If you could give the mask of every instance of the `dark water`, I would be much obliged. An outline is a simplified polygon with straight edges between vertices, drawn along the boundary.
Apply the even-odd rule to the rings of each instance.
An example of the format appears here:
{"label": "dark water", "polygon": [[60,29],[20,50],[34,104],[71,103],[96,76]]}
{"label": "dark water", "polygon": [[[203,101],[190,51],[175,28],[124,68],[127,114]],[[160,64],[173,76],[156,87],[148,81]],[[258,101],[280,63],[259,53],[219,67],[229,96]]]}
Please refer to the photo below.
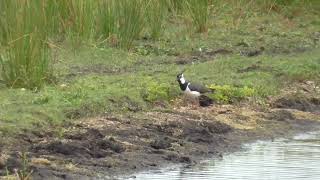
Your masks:
{"label": "dark water", "polygon": [[151,171],[135,174],[135,178],[130,178],[128,179],[155,180],[164,180],[169,179],[175,180],[220,179],[252,179],[256,180],[273,179],[277,179],[281,180],[285,179],[308,179],[313,180],[320,179],[320,131],[298,135],[289,139],[278,139],[274,141],[261,141],[251,144],[244,145],[244,150],[224,156],[221,160],[208,160],[192,168],[178,167],[169,168],[156,171]]}

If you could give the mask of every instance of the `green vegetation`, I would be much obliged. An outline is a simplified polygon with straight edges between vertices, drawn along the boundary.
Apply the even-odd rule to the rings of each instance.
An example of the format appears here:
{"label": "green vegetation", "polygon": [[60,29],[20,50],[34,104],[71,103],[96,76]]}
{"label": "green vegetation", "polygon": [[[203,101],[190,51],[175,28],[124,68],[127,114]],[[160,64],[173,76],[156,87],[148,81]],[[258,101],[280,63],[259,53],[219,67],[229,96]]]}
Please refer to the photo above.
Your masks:
{"label": "green vegetation", "polygon": [[196,27],[198,32],[207,32],[208,21],[210,0],[188,0],[186,1],[187,9],[190,12],[187,14],[190,14],[192,18],[194,26]]}
{"label": "green vegetation", "polygon": [[238,101],[243,100],[246,98],[255,96],[256,94],[255,90],[246,86],[242,87],[242,88],[230,86],[231,85],[225,85],[221,86],[217,85],[210,85],[209,89],[210,88],[213,89],[215,92],[209,96],[213,97],[212,98],[218,102],[226,103],[230,103]]}
{"label": "green vegetation", "polygon": [[172,96],[170,96],[170,88],[169,84],[156,82],[152,82],[154,81],[150,78],[150,82],[148,82],[146,88],[145,86],[144,99],[149,102],[164,101],[166,102],[169,101]]}
{"label": "green vegetation", "polygon": [[151,0],[150,0],[148,6],[145,8],[147,9],[146,14],[146,18],[147,22],[146,23],[150,32],[149,32],[152,39],[157,40],[159,39],[163,31],[164,25],[164,23],[167,17],[168,13],[168,6],[166,2],[167,1]]}
{"label": "green vegetation", "polygon": [[32,4],[26,2],[28,1],[21,2],[17,1],[1,1],[0,5],[3,16],[0,16],[0,37],[0,45],[5,46],[3,52],[0,57],[0,63],[2,66],[1,76],[8,87],[40,88],[48,77],[49,73],[50,54],[47,43],[47,33],[42,28],[46,26],[46,21],[44,13],[41,10],[42,5],[41,1],[36,1]]}
{"label": "green vegetation", "polygon": [[33,172],[33,170],[30,170],[30,166],[29,163],[30,163],[26,153],[22,153],[18,155],[22,156],[20,157],[22,161],[22,166],[21,170],[17,170],[15,173],[16,178],[20,180],[27,180],[31,179],[31,176]]}
{"label": "green vegetation", "polygon": [[39,1],[35,0],[13,1],[5,0],[0,2],[0,74],[0,135],[16,133],[24,129],[51,127],[58,129],[63,124],[75,119],[107,113],[121,113],[129,111],[146,111],[160,100],[170,108],[170,101],[178,97],[180,92],[175,77],[182,69],[186,69],[185,75],[187,79],[203,82],[208,85],[212,85],[216,92],[212,97],[222,103],[232,103],[252,96],[262,98],[277,94],[281,88],[293,83],[310,80],[320,83],[320,58],[319,40],[320,18],[318,1],[296,1],[292,4],[287,1],[251,1],[247,0],[226,2],[204,0],[202,4],[191,4],[199,1],[165,0],[161,1],[149,0],[103,0],[99,1],[53,0]]}
{"label": "green vegetation", "polygon": [[130,0],[123,0],[121,1],[116,1],[116,6],[115,8],[117,20],[115,25],[113,25],[117,27],[116,33],[118,36],[119,41],[119,45],[121,48],[125,48],[129,49],[132,46],[133,40],[137,38],[143,29],[144,25],[144,20],[145,6],[143,6],[143,1],[141,0],[132,1]]}

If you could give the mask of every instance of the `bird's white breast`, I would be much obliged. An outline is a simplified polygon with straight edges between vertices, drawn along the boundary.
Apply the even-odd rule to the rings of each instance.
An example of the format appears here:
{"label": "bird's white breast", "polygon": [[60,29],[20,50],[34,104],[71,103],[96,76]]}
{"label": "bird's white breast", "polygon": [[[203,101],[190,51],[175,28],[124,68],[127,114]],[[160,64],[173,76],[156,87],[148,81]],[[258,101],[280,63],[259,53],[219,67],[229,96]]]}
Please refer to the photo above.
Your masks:
{"label": "bird's white breast", "polygon": [[201,95],[199,92],[195,91],[191,91],[188,86],[187,86],[186,90],[183,92],[190,96],[196,96],[197,97]]}

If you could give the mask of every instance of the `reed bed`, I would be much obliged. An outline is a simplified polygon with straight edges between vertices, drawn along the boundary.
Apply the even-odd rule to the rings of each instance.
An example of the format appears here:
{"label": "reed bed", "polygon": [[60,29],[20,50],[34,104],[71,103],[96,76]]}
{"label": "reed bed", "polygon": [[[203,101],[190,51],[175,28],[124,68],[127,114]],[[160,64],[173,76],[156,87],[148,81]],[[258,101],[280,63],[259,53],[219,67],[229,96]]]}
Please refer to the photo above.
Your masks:
{"label": "reed bed", "polygon": [[139,40],[144,36],[149,35],[152,40],[161,40],[165,27],[170,25],[174,26],[177,24],[171,24],[169,19],[190,18],[194,29],[194,33],[206,33],[210,27],[210,24],[214,19],[213,13],[221,13],[232,12],[230,16],[234,16],[235,27],[240,24],[247,14],[253,11],[263,13],[270,13],[271,11],[284,12],[289,17],[296,14],[290,13],[292,9],[307,7],[316,9],[320,6],[313,6],[319,2],[315,0],[292,1],[290,0],[262,0],[258,1],[248,0],[230,0],[226,1],[218,0],[98,0],[0,0],[0,63],[1,73],[0,80],[4,82],[8,87],[19,87],[33,89],[38,89],[49,79],[52,69],[50,65],[52,61],[50,44],[57,42],[57,39],[71,42],[72,46],[77,47],[85,43],[92,44],[102,44],[109,46],[117,47],[126,50],[130,50],[134,45],[135,40]]}

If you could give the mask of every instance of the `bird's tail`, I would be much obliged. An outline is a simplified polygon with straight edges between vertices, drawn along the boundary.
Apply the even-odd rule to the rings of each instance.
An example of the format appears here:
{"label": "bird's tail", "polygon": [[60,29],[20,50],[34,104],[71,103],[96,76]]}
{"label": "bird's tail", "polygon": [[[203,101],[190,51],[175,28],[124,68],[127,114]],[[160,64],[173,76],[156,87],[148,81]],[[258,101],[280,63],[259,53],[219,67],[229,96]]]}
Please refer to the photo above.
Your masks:
{"label": "bird's tail", "polygon": [[213,104],[214,102],[214,100],[209,97],[205,95],[200,95],[199,100],[199,105],[203,107],[207,107]]}

